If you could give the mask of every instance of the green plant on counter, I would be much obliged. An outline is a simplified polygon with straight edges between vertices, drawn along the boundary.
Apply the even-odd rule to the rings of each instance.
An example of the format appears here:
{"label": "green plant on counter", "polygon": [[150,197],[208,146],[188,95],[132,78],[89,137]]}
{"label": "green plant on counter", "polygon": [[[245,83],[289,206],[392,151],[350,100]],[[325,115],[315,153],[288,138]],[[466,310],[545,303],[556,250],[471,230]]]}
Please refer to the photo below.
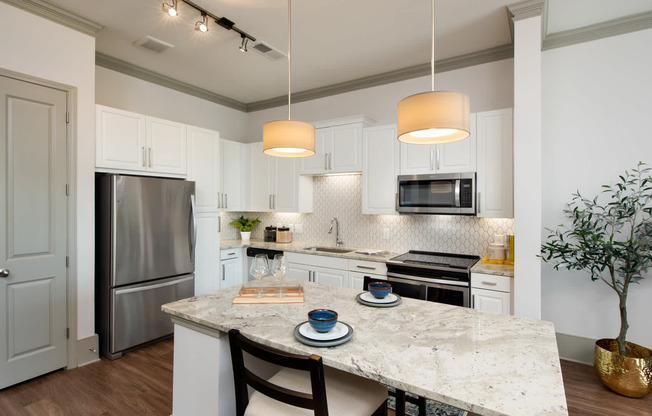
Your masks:
{"label": "green plant on counter", "polygon": [[242,232],[251,232],[260,221],[257,218],[253,219],[244,218],[242,215],[241,217],[230,222],[230,226],[231,225],[237,228]]}
{"label": "green plant on counter", "polygon": [[621,357],[626,355],[626,335],[629,327],[627,317],[627,296],[631,283],[638,283],[644,278],[644,274],[652,264],[652,177],[649,173],[651,169],[640,161],[636,168],[619,176],[619,181],[614,185],[602,185],[604,202],[598,202],[600,195],[591,200],[583,197],[577,192],[564,212],[573,223],[570,227],[563,227],[555,231],[548,229],[550,233],[546,243],[541,246],[541,258],[546,262],[551,262],[557,271],[561,265],[568,270],[583,270],[589,273],[592,281],[601,280],[616,292],[619,298],[619,306],[621,326],[617,341]]}

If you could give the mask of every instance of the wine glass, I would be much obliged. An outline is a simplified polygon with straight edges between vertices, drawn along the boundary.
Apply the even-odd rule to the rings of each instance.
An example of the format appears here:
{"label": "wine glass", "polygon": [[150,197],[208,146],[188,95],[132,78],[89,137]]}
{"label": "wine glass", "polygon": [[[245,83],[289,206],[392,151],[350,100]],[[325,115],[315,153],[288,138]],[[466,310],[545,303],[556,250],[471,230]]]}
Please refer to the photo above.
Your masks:
{"label": "wine glass", "polygon": [[[282,254],[275,255],[270,268],[272,274],[280,281],[286,276],[287,272],[287,261],[286,257]],[[284,288],[280,285],[278,292],[278,297],[283,297]]]}
{"label": "wine glass", "polygon": [[259,288],[257,294],[258,298],[262,297],[262,283],[261,278],[267,274],[269,270],[269,266],[268,259],[266,254],[257,254],[254,258],[251,265],[250,269],[250,273],[259,281]]}

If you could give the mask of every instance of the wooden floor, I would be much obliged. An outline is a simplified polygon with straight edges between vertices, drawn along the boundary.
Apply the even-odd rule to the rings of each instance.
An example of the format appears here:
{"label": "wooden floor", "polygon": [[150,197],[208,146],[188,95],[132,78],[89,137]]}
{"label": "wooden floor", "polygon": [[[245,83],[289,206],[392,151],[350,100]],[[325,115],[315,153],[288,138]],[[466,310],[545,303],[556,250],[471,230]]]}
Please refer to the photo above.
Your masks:
{"label": "wooden floor", "polygon": [[[120,359],[113,361],[105,360],[69,371],[61,370],[0,391],[0,415],[22,416],[69,415],[73,416],[152,415],[169,416],[172,411],[172,379],[173,341],[169,339],[129,353]],[[570,416],[612,416],[652,416],[652,394],[643,399],[632,399],[617,395],[604,388],[595,377],[591,367],[562,360],[562,368]]]}

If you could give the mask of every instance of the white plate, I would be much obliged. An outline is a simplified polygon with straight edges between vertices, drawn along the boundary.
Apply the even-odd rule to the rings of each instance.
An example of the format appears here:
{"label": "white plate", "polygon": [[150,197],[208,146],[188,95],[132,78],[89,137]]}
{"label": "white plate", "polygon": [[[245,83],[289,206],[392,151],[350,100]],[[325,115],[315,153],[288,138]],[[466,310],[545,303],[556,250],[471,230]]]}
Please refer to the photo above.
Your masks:
{"label": "white plate", "polygon": [[391,293],[384,298],[380,299],[376,298],[368,292],[363,292],[360,296],[361,299],[367,302],[374,303],[391,303],[396,301],[397,300],[397,296],[392,293]]}
{"label": "white plate", "polygon": [[317,332],[310,326],[309,322],[305,322],[304,324],[299,327],[299,333],[305,337],[310,339],[324,341],[332,340],[340,338],[345,336],[348,332],[348,327],[341,322],[337,322],[335,326],[329,331],[324,333]]}

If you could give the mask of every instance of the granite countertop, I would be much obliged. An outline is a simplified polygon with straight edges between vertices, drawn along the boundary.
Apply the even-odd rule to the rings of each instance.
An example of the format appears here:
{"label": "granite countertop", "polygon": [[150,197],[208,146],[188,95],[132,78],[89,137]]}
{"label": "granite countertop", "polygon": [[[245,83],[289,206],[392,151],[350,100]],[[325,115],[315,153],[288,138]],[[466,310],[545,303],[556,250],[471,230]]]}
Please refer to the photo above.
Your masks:
{"label": "granite countertop", "polygon": [[315,255],[367,261],[383,262],[392,257],[399,255],[401,253],[395,253],[387,252],[381,255],[356,253],[356,251],[362,251],[367,249],[354,248],[352,247],[340,247],[340,248],[353,250],[346,253],[334,253],[306,250],[307,247],[331,247],[331,245],[305,242],[280,243],[272,242],[265,242],[259,239],[251,239],[248,243],[238,239],[232,240],[221,240],[221,249],[226,249],[242,247],[251,247],[271,249],[292,252]]}
{"label": "granite countertop", "polygon": [[471,273],[481,273],[493,275],[505,276],[514,278],[514,265],[493,264],[489,263],[483,263],[480,259],[471,269]]}
{"label": "granite countertop", "polygon": [[[482,415],[568,415],[553,325],[549,322],[482,312],[471,309],[405,298],[401,304],[392,308],[375,308],[362,305],[355,301],[358,290],[305,282],[305,303],[264,305],[232,305],[240,286],[233,287],[164,305],[163,311],[179,319],[191,322],[209,330],[226,332],[235,327],[246,336],[258,342],[287,352],[308,355],[319,354],[326,365],[352,373],[441,402]],[[337,347],[325,348],[310,347],[298,342],[293,335],[294,327],[306,320],[307,312],[318,307],[337,310],[341,321],[353,326],[355,332],[351,341]]]}

